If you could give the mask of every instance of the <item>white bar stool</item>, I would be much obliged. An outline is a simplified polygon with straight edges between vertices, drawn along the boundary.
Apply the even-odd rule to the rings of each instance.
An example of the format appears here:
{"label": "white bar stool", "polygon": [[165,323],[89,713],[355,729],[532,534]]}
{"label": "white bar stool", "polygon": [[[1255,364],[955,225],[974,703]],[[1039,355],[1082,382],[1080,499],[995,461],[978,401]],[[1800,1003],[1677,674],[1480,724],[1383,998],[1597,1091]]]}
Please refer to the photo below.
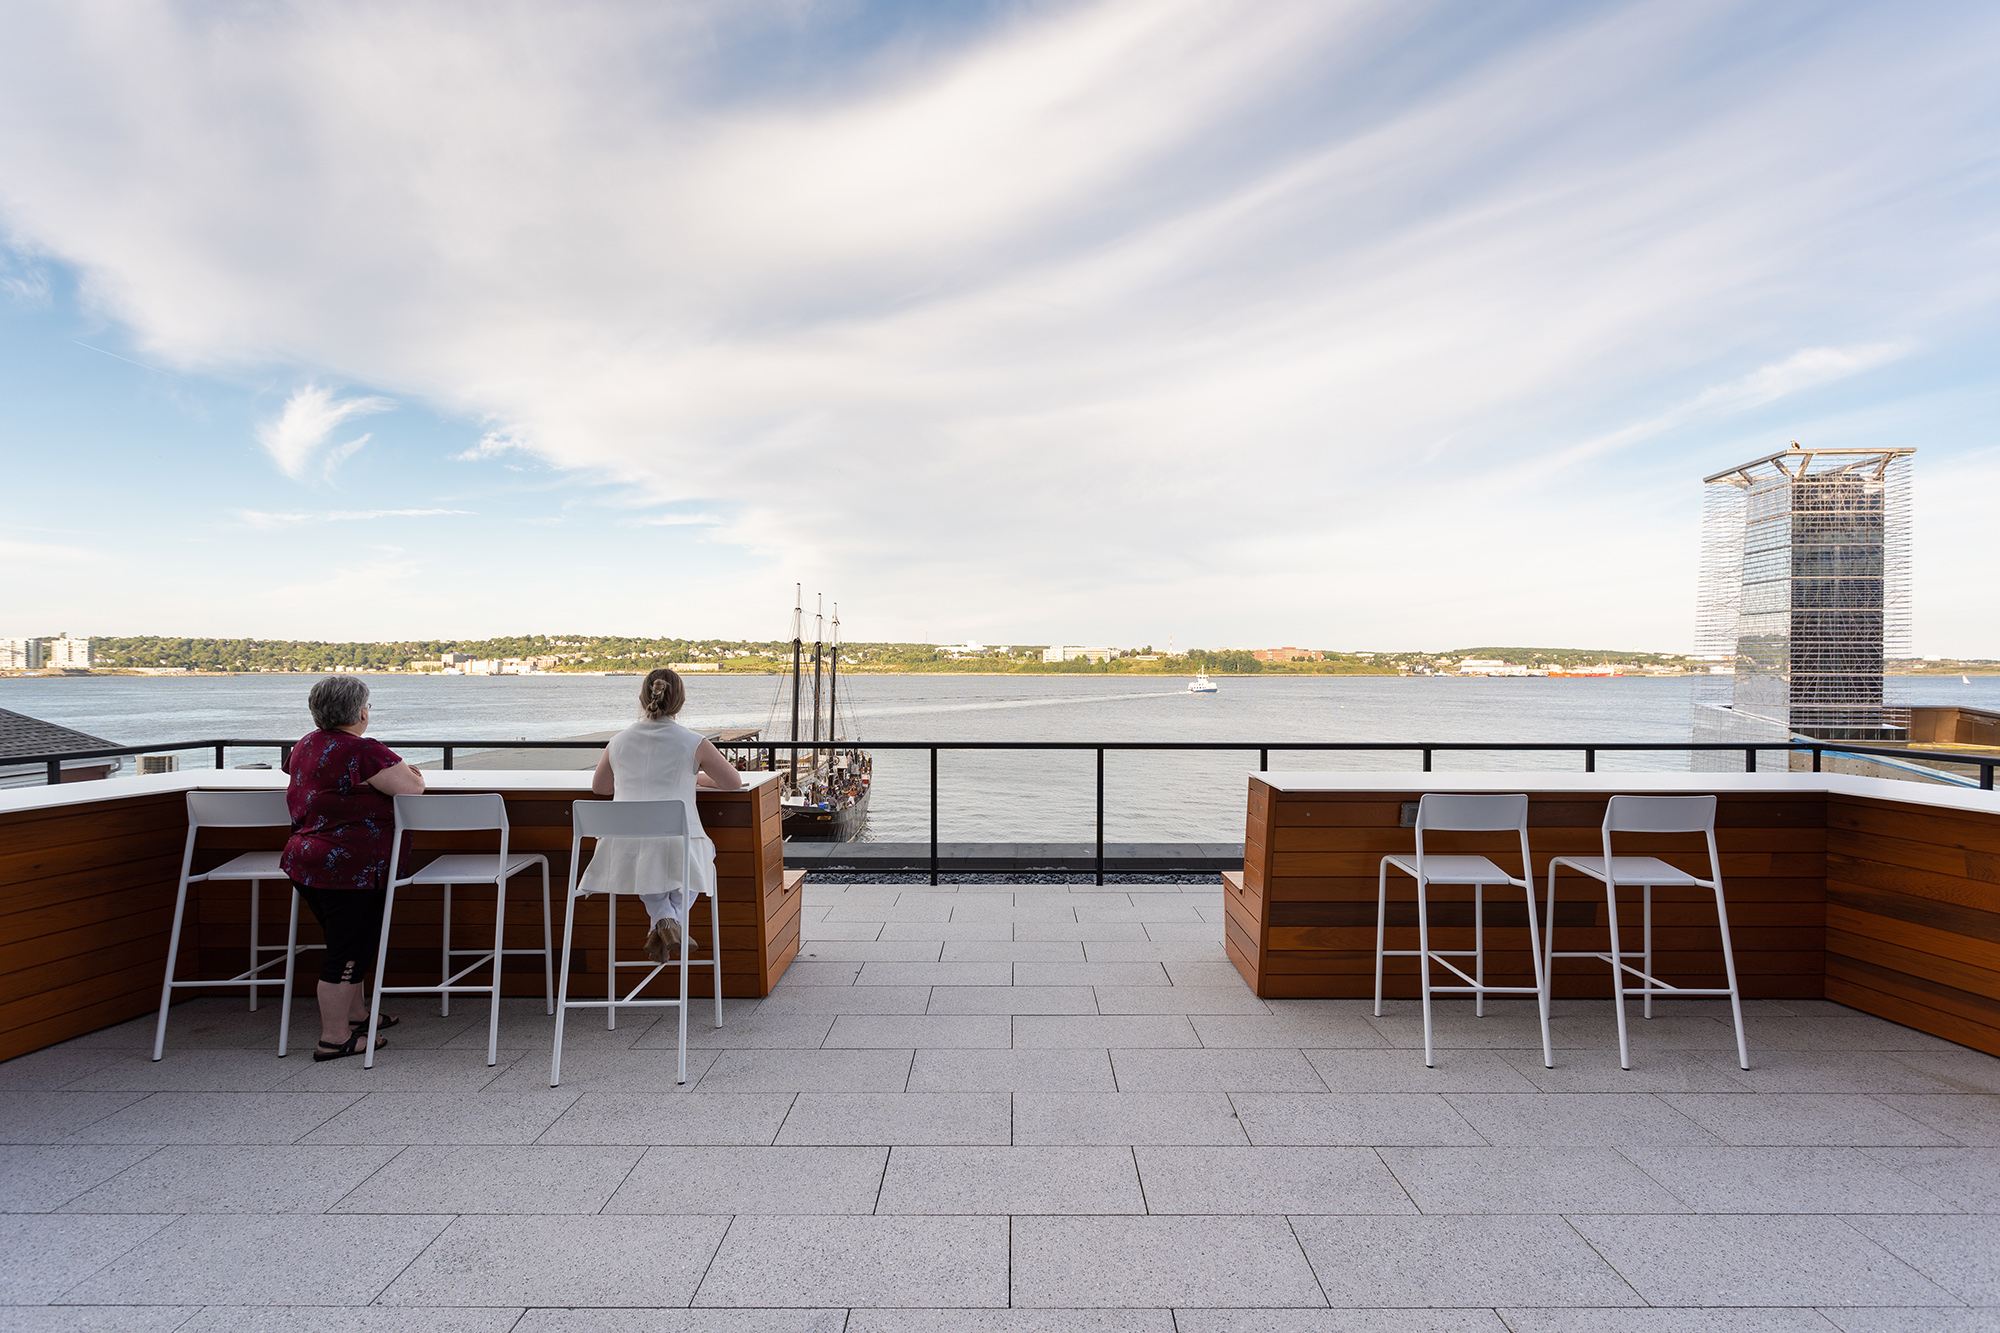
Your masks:
{"label": "white bar stool", "polygon": [[[382,996],[386,993],[439,994],[442,1013],[448,1015],[452,993],[484,993],[490,996],[488,1066],[497,1064],[497,1039],[503,963],[506,955],[541,955],[545,965],[545,994],[549,1012],[555,1012],[548,862],[541,854],[509,854],[509,826],[503,797],[498,794],[452,795],[425,794],[395,796],[396,825],[377,962],[378,981],[372,1002],[365,1067],[372,1067]],[[420,884],[444,887],[441,927],[441,980],[438,985],[389,987],[380,983],[387,970],[387,948],[397,889]],[[536,865],[542,869],[543,948],[508,949],[504,947],[504,915],[507,881]],[[496,889],[494,935],[491,949],[453,949],[450,942],[452,885],[491,884]],[[445,854],[406,877],[399,874],[404,835],[411,832],[468,832],[497,830],[501,836],[498,853]],[[490,962],[493,971],[490,986],[460,984],[463,977]],[[453,959],[467,956],[473,960],[453,973]]]}
{"label": "white bar stool", "polygon": [[[616,955],[616,890],[607,894],[607,992],[605,1000],[571,1000],[567,995],[576,903],[590,894],[581,888],[581,852],[584,839],[622,838],[680,842],[681,880],[685,892],[690,883],[686,806],[679,800],[656,801],[577,801],[573,807],[573,830],[563,955],[566,961],[559,987],[550,1086],[559,1086],[564,1027],[568,1008],[605,1007],[607,1030],[614,1030],[619,1007],[676,1007],[679,1015],[677,1083],[686,1082],[687,1018],[691,967],[710,966],[714,981],[715,1027],[722,1028],[721,936],[717,895],[710,894],[711,958],[690,960],[691,930],[681,930],[678,999],[636,999],[657,976],[675,962],[618,961]],[[651,969],[628,991],[620,996],[617,978],[619,967]]]}
{"label": "white bar stool", "polygon": [[[261,987],[281,987],[282,997],[278,1056],[287,1055],[289,1027],[299,899],[279,865],[281,850],[246,852],[203,874],[189,873],[200,828],[283,828],[289,833],[292,823],[284,791],[187,793],[188,831],[173,918],[152,1060],[161,1060],[171,998],[175,988],[247,987],[250,1012],[258,1011]],[[191,884],[224,881],[249,883],[249,970],[225,980],[174,980],[188,891]],[[260,893],[262,882],[284,881],[291,896],[291,931],[284,946],[260,944]],[[264,969],[284,963],[284,979],[263,976]]]}
{"label": "white bar stool", "polygon": [[[1379,869],[1374,1014],[1382,1015],[1384,957],[1393,956],[1419,957],[1426,1067],[1433,1067],[1432,994],[1471,993],[1475,998],[1475,1013],[1482,1017],[1486,994],[1533,994],[1537,998],[1546,1067],[1553,1067],[1546,967],[1537,922],[1532,866],[1527,830],[1527,795],[1450,795],[1431,793],[1421,797],[1415,827],[1415,856],[1383,856]],[[1530,988],[1485,985],[1483,887],[1490,884],[1522,888],[1526,898],[1530,951],[1536,984]],[[1431,883],[1474,886],[1474,950],[1438,951],[1429,947],[1428,888]],[[1510,876],[1485,856],[1425,854],[1426,831],[1506,831],[1518,831],[1523,876]],[[1415,879],[1419,950],[1385,950],[1387,878],[1392,868]],[[1463,980],[1465,985],[1434,986],[1430,978],[1433,960]],[[1449,961],[1450,957],[1474,957],[1474,975],[1469,975]]]}
{"label": "white bar stool", "polygon": [[[1651,1019],[1653,998],[1657,993],[1672,998],[1729,996],[1741,1069],[1749,1069],[1740,995],[1727,916],[1714,827],[1716,796],[1650,796],[1620,795],[1610,797],[1602,829],[1602,857],[1557,857],[1549,864],[1548,897],[1547,967],[1558,957],[1592,957],[1610,963],[1622,1069],[1631,1069],[1624,997],[1635,992],[1643,996],[1644,1018]],[[1727,988],[1684,988],[1662,982],[1653,975],[1652,894],[1653,887],[1697,887],[1714,892],[1727,984]],[[1609,952],[1553,950],[1556,871],[1560,866],[1605,884],[1609,927]],[[1612,833],[1704,833],[1709,861],[1709,879],[1702,879],[1651,856],[1613,856]],[[1621,950],[1617,889],[1634,885],[1642,889],[1643,940],[1641,950]],[[1642,985],[1633,989],[1624,983],[1627,971],[1640,978]],[[1643,971],[1623,961],[1634,956],[1643,958]]]}

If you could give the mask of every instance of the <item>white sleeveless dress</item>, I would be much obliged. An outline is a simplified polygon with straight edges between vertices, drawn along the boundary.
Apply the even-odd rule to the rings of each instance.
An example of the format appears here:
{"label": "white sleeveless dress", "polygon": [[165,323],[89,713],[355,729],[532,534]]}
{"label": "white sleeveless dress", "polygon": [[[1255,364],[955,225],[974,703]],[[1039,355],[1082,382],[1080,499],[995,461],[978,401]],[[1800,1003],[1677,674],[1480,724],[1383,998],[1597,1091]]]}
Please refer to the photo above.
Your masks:
{"label": "white sleeveless dress", "polygon": [[674,722],[640,720],[614,736],[607,745],[614,782],[614,801],[681,800],[686,806],[689,833],[688,862],[690,885],[681,884],[681,839],[649,840],[605,838],[599,842],[580,884],[585,893],[630,893],[640,895],[655,923],[671,915],[685,926],[689,907],[697,895],[715,893],[714,846],[700,826],[696,800],[697,751],[703,736]]}

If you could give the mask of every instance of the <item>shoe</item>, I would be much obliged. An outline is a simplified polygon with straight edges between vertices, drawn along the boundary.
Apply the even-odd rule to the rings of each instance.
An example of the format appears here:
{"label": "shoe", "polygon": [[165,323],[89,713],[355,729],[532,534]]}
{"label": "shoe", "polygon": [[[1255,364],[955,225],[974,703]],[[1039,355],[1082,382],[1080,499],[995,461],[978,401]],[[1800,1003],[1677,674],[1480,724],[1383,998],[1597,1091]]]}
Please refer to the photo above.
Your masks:
{"label": "shoe", "polygon": [[656,963],[663,964],[673,961],[675,950],[681,939],[682,932],[678,920],[670,916],[655,923],[645,942],[645,952],[648,959]]}
{"label": "shoe", "polygon": [[[353,1032],[346,1043],[337,1044],[323,1040],[319,1041],[312,1057],[315,1062],[324,1062],[366,1053],[366,1026]],[[386,1048],[388,1044],[386,1039],[378,1036],[373,1048],[378,1051]]]}

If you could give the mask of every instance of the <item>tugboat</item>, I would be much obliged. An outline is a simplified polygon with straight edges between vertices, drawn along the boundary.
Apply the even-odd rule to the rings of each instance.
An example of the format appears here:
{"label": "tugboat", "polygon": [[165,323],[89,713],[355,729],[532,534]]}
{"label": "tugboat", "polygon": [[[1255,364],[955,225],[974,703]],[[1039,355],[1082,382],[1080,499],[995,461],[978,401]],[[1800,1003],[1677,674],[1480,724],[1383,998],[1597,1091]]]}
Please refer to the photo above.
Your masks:
{"label": "tugboat", "polygon": [[1213,693],[1218,692],[1219,687],[1209,679],[1204,671],[1200,671],[1194,681],[1190,682],[1186,692],[1200,694]]}
{"label": "tugboat", "polygon": [[[793,749],[788,760],[772,766],[781,770],[782,833],[786,839],[845,842],[859,838],[865,828],[872,780],[872,759],[850,741],[842,741],[838,669],[840,622],[836,603],[831,624],[832,642],[825,642],[826,617],[816,609],[816,631],[812,660],[810,749]],[[791,740],[800,742],[803,687],[803,595],[795,595],[791,713]],[[824,719],[822,726],[822,668],[826,681]]]}

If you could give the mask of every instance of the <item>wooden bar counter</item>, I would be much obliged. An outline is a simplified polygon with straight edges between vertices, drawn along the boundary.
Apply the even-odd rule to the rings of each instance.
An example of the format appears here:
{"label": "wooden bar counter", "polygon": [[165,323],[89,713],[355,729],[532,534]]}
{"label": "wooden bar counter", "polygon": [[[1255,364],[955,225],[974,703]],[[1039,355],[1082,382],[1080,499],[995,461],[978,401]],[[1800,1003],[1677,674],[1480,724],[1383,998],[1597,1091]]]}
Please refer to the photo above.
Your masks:
{"label": "wooden bar counter", "polygon": [[[1224,944],[1231,961],[1260,997],[1372,997],[1378,865],[1384,853],[1414,851],[1414,805],[1425,792],[1528,793],[1537,900],[1545,896],[1548,861],[1558,855],[1599,855],[1606,799],[1615,793],[1718,795],[1717,835],[1741,986],[1745,997],[1830,999],[2000,1056],[2000,795],[1954,787],[1814,773],[1276,773],[1249,777],[1244,872],[1226,876]],[[1706,891],[1656,889],[1657,975],[1688,987],[1724,985],[1712,898]],[[1503,886],[1486,890],[1488,980],[1495,985],[1532,985],[1521,891]],[[1557,949],[1608,948],[1603,885],[1572,874],[1558,877]],[[1433,948],[1472,948],[1471,888],[1433,886],[1431,909]],[[1432,834],[1425,841],[1432,852],[1478,852],[1518,874],[1519,851],[1513,834]],[[1705,875],[1699,837],[1623,835],[1617,851],[1653,855]],[[1386,947],[1417,948],[1414,882],[1391,873]],[[1610,997],[1608,965],[1593,959],[1557,960],[1555,995]],[[1418,988],[1415,958],[1390,958],[1385,969],[1386,994],[1413,998]],[[1621,914],[1629,948],[1637,948],[1637,910]]]}
{"label": "wooden bar counter", "polygon": [[[156,1010],[186,829],[188,790],[268,790],[285,786],[282,772],[227,769],[0,791],[0,1060]],[[716,845],[724,994],[762,997],[776,984],[799,949],[801,872],[784,870],[776,775],[747,774],[743,791],[700,791],[698,817]],[[541,853],[550,861],[551,931],[561,949],[574,800],[589,799],[589,772],[427,770],[428,790],[448,794],[499,792],[507,803],[511,851]],[[233,976],[246,967],[249,915],[247,884],[194,885],[183,927],[181,978]],[[388,984],[433,984],[437,981],[442,890],[414,886],[398,892],[386,969]],[[570,976],[573,993],[601,997],[605,991],[606,898],[600,895],[580,902]],[[506,920],[508,948],[540,947],[540,876],[533,872],[511,881]],[[493,900],[491,892],[467,887],[453,893],[453,945],[471,949],[491,940]],[[193,864],[197,873],[246,849],[280,847],[287,830],[205,830]],[[289,910],[289,886],[264,885],[259,933],[263,944],[283,944]],[[544,984],[540,957],[509,957],[502,979],[506,995],[540,997]],[[619,957],[640,959],[647,922],[639,901],[620,897]],[[442,850],[495,850],[498,834],[421,837],[418,860]],[[295,989],[309,995],[317,978],[319,953],[303,956]],[[711,948],[707,911],[691,914],[696,958]],[[302,912],[300,941],[320,940],[310,912]],[[239,988],[207,993],[242,997]]]}

